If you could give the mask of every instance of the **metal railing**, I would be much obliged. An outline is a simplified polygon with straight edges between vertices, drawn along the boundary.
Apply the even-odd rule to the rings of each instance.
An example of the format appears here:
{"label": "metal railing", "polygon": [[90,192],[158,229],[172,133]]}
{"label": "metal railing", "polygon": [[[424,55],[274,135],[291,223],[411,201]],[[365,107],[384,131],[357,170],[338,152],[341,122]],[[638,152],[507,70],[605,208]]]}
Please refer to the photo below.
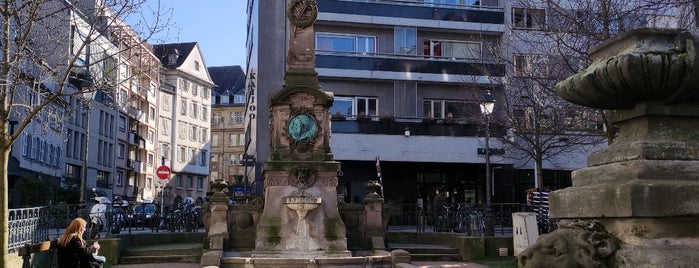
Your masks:
{"label": "metal railing", "polygon": [[389,214],[388,231],[397,231],[434,232],[452,232],[463,233],[474,236],[484,236],[489,228],[488,224],[487,215],[491,216],[493,234],[497,236],[508,236],[512,235],[512,213],[532,211],[525,204],[513,203],[493,203],[488,206],[484,204],[472,204],[460,203],[451,205],[440,211],[436,211],[426,206],[421,206],[414,204],[391,204],[387,208]]}
{"label": "metal railing", "polygon": [[34,207],[32,208],[10,209],[8,214],[8,228],[9,226],[8,249],[9,252],[16,252],[21,247],[26,245],[48,240],[49,234],[48,207]]}

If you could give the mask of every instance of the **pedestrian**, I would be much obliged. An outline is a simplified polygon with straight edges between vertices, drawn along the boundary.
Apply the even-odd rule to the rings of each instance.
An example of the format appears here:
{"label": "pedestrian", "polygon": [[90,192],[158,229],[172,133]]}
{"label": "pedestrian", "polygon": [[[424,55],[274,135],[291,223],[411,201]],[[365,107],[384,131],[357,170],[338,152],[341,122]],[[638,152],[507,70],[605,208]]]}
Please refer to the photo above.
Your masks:
{"label": "pedestrian", "polygon": [[57,242],[57,248],[58,268],[101,268],[104,261],[103,256],[100,260],[96,259],[96,254],[100,248],[100,245],[96,242],[91,246],[87,246],[87,245],[83,238],[83,233],[85,232],[87,223],[84,219],[78,217],[78,218],[73,219],[60,237]]}
{"label": "pedestrian", "polygon": [[433,211],[434,211],[439,214],[438,215],[445,211],[445,205],[446,207],[448,201],[447,197],[446,197],[444,188],[441,187],[437,189],[437,193],[434,198],[433,201]]}

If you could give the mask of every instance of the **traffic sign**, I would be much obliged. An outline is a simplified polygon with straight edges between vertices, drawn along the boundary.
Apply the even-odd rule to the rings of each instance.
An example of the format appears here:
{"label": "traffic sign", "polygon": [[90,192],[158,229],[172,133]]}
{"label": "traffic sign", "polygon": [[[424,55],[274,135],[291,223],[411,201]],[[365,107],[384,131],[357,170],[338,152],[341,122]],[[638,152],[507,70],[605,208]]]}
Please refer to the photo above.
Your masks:
{"label": "traffic sign", "polygon": [[157,177],[161,179],[161,180],[165,180],[169,179],[171,172],[170,168],[168,166],[162,165],[157,168],[156,173]]}

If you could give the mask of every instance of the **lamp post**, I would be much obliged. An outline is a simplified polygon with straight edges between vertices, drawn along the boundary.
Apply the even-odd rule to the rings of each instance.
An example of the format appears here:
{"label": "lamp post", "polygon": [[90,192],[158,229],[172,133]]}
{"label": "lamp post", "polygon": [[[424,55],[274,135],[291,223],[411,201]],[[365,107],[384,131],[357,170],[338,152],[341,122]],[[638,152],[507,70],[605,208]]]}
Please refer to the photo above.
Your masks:
{"label": "lamp post", "polygon": [[491,94],[490,90],[486,90],[483,101],[481,102],[480,107],[485,120],[485,173],[486,195],[486,211],[485,215],[486,227],[486,235],[493,236],[492,214],[491,203],[492,191],[492,181],[490,163],[490,148],[489,144],[490,134],[490,115],[493,111],[495,103],[495,99]]}

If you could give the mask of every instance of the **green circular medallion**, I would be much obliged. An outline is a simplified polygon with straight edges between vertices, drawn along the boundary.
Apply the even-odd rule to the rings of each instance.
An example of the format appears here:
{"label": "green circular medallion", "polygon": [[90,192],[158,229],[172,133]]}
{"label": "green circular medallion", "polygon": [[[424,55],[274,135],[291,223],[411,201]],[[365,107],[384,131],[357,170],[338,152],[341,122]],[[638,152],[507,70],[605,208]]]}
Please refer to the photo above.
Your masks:
{"label": "green circular medallion", "polygon": [[316,121],[310,116],[305,114],[301,114],[293,117],[289,120],[288,129],[288,133],[293,140],[298,141],[302,141],[307,140],[314,137],[318,129]]}

